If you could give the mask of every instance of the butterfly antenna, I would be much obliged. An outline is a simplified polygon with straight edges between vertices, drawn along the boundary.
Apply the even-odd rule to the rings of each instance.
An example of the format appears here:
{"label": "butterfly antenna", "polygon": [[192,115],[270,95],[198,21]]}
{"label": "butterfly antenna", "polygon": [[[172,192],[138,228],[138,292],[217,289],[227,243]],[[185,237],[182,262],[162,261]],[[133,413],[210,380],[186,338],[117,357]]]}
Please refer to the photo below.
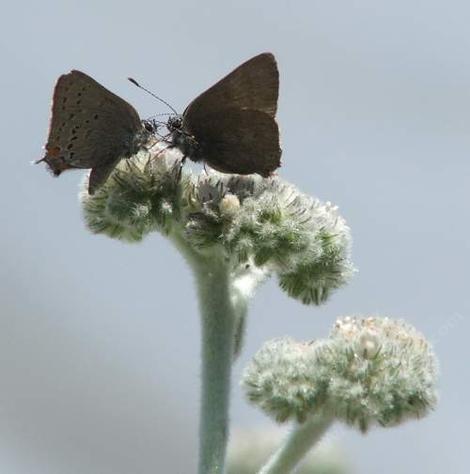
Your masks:
{"label": "butterfly antenna", "polygon": [[[165,125],[166,127],[167,123],[167,122],[162,121],[154,119],[155,118],[152,118],[156,116],[151,116],[148,120],[156,123],[160,125]],[[173,115],[172,113],[171,115]]]}
{"label": "butterfly antenna", "polygon": [[171,109],[174,113],[174,114],[179,115],[177,111],[167,102],[149,90],[142,86],[134,79],[129,77],[128,80],[132,83],[139,88],[143,90],[164,104]]}

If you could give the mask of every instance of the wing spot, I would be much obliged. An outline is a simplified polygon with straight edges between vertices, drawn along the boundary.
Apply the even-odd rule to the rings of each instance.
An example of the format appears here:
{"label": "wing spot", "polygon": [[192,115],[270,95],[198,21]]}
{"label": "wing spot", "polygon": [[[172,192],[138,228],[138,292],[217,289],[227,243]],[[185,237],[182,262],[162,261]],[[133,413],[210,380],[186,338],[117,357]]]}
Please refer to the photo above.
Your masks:
{"label": "wing spot", "polygon": [[76,101],[76,105],[80,105],[81,104],[81,100],[80,99]]}
{"label": "wing spot", "polygon": [[95,114],[93,118],[95,119],[93,120],[97,120],[99,116],[97,115],[99,114]]}

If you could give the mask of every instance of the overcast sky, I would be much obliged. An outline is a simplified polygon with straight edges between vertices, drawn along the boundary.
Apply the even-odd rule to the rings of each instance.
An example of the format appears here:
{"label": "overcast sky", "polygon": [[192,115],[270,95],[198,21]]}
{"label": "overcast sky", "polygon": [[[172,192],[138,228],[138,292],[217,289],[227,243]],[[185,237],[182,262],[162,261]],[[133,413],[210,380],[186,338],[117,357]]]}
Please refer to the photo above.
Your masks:
{"label": "overcast sky", "polygon": [[[236,367],[236,379],[250,356],[269,338],[286,335],[304,339],[324,337],[338,315],[375,313],[406,319],[433,341],[441,364],[440,404],[430,417],[392,429],[375,429],[366,436],[337,427],[334,436],[351,458],[356,473],[467,473],[470,408],[468,401],[470,343],[469,259],[470,93],[470,3],[462,1],[236,1],[40,1],[6,2],[0,17],[0,47],[2,67],[0,78],[0,128],[3,149],[0,290],[0,471],[12,474],[103,474],[192,473],[196,464],[199,382],[199,333],[197,304],[190,274],[183,260],[164,238],[155,234],[139,245],[127,245],[88,233],[84,226],[76,194],[84,172],[70,172],[55,180],[39,166],[29,164],[40,157],[47,133],[52,89],[57,76],[74,68],[83,70],[135,106],[143,118],[166,109],[125,80],[132,75],[180,110],[194,97],[241,62],[262,51],[273,51],[279,63],[281,84],[279,116],[283,151],[282,177],[296,184],[302,191],[338,205],[353,231],[353,260],[359,271],[351,284],[334,295],[325,307],[306,307],[286,296],[272,280],[259,291],[251,306],[245,352]],[[246,403],[238,386],[233,387],[232,426],[272,428],[272,422]]]}

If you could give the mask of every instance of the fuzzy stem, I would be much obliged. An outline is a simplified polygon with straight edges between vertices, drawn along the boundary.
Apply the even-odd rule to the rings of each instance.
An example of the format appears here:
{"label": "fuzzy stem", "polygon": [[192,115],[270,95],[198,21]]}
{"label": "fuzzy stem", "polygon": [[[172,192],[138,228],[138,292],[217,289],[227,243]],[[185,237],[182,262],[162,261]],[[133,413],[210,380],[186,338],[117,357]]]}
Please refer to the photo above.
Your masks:
{"label": "fuzzy stem", "polygon": [[305,455],[322,436],[331,425],[333,421],[333,417],[327,416],[313,416],[301,424],[297,424],[289,434],[281,446],[272,456],[265,465],[259,472],[259,474],[287,474],[292,471]]}
{"label": "fuzzy stem", "polygon": [[231,297],[231,280],[227,266],[217,258],[203,260],[193,266],[197,282],[202,326],[202,386],[201,401],[199,474],[221,474],[224,470],[226,447],[228,438],[229,404],[231,373],[231,365],[233,356],[235,323],[237,315]]}

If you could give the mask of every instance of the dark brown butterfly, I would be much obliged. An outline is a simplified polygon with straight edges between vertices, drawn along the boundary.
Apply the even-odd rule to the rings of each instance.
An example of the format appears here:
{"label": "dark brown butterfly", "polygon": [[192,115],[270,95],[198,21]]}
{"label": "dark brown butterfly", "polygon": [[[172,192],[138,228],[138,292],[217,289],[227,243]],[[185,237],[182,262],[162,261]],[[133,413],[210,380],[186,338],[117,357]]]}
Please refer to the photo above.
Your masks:
{"label": "dark brown butterfly", "polygon": [[196,162],[203,161],[218,171],[225,173],[248,174],[257,173],[265,177],[270,176],[274,170],[280,166],[281,149],[279,142],[279,130],[275,118],[277,106],[279,83],[279,74],[274,56],[269,53],[263,53],[252,58],[241,65],[191,102],[181,117],[170,117],[167,126],[172,135],[172,145],[180,149],[184,157]]}
{"label": "dark brown butterfly", "polygon": [[[194,161],[204,161],[217,170],[227,173],[271,175],[280,165],[279,131],[275,118],[277,107],[279,76],[274,55],[264,52],[244,63],[190,103],[181,117],[171,117],[167,125],[172,137],[172,145],[180,149],[184,159],[189,158]],[[69,169],[77,168],[84,169],[91,168],[88,193],[93,194],[98,187],[102,185],[120,160],[132,156],[152,142],[157,125],[157,121],[141,121],[135,109],[128,103],[82,72],[75,70],[60,77],[54,89],[51,121],[45,156],[37,162],[45,161],[56,176]]]}
{"label": "dark brown butterfly", "polygon": [[59,77],[54,90],[52,106],[52,114],[45,156],[37,162],[45,161],[56,177],[66,170],[76,168],[86,169],[91,168],[88,191],[92,195],[98,187],[102,185],[120,160],[132,156],[148,144],[153,132],[150,122],[142,121],[134,108],[128,103],[82,72],[75,70]]}

